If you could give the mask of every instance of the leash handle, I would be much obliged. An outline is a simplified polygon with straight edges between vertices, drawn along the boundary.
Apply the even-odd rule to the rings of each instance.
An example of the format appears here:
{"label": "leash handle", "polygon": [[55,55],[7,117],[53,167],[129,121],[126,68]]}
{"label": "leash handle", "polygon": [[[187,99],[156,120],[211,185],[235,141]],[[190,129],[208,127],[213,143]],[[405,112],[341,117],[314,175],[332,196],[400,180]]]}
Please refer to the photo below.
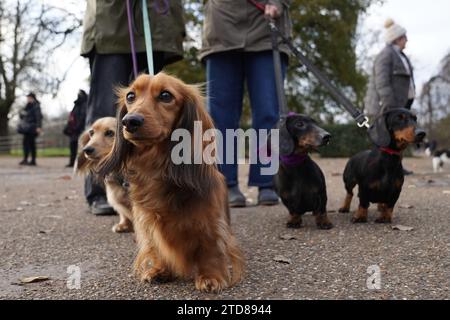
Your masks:
{"label": "leash handle", "polygon": [[132,57],[133,71],[134,77],[135,79],[138,75],[138,69],[137,62],[136,49],[134,40],[134,36],[132,24],[132,20],[133,18],[131,10],[131,5],[130,0],[127,0],[126,3],[127,14],[128,22],[128,28],[130,40],[131,52]]}
{"label": "leash handle", "polygon": [[149,74],[154,76],[153,48],[152,45],[151,30],[148,11],[147,2],[146,0],[142,0],[142,6],[143,18],[144,30],[145,42],[147,59]]}

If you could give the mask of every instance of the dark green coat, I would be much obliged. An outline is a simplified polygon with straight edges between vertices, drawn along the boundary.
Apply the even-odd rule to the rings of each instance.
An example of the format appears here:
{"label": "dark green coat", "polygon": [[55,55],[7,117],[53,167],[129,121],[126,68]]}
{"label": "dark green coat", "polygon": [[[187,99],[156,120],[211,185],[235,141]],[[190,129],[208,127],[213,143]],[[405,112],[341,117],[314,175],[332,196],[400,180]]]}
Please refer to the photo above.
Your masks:
{"label": "dark green coat", "polygon": [[[205,18],[202,36],[202,46],[199,57],[202,59],[211,54],[216,53],[233,50],[242,50],[248,52],[255,52],[271,50],[271,33],[263,13],[247,0],[209,0],[205,3],[204,10]],[[286,36],[291,37],[292,27],[288,11],[291,0],[274,0],[264,1],[258,0],[258,2],[265,4],[269,3],[277,6],[282,13],[280,18],[277,21],[278,26]],[[279,48],[284,53],[289,54],[289,50],[284,44]]]}
{"label": "dark green coat", "polygon": [[[81,50],[81,55],[86,56],[95,48],[95,51],[100,54],[122,54],[131,52],[126,6],[126,0],[88,0],[83,25],[84,29],[83,34]],[[172,62],[181,59],[183,55],[183,47],[182,45],[185,34],[185,29],[183,15],[183,9],[181,0],[172,0],[168,1],[156,0],[147,0],[152,36],[153,51],[159,51],[167,53],[166,63]],[[137,52],[146,52],[145,45],[142,13],[141,0],[132,0],[131,5],[135,23],[134,34],[135,43]],[[168,8],[164,5],[169,4]]]}

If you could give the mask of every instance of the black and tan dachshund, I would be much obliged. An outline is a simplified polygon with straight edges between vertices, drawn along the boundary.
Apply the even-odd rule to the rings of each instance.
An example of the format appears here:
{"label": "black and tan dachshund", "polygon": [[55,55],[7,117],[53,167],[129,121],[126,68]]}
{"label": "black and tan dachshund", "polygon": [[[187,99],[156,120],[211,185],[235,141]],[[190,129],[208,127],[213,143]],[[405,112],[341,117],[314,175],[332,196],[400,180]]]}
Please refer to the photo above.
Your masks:
{"label": "black and tan dachshund", "polygon": [[309,152],[321,146],[329,143],[331,135],[320,127],[309,116],[294,114],[290,114],[280,126],[280,165],[278,173],[274,178],[276,190],[281,199],[283,204],[287,207],[291,216],[290,220],[287,224],[287,228],[300,228],[302,225],[302,216],[307,212],[312,212],[315,216],[318,229],[330,229],[334,226],[328,219],[326,206],[327,204],[327,195],[325,179],[323,173],[320,168],[308,155]]}
{"label": "black and tan dachshund", "polygon": [[368,209],[371,203],[377,203],[380,216],[376,219],[376,223],[392,223],[393,211],[401,193],[404,180],[404,173],[402,165],[402,152],[411,144],[422,142],[426,135],[424,131],[417,128],[417,117],[407,109],[395,108],[381,114],[369,130],[369,135],[376,148],[358,154],[349,160],[344,172],[344,181],[347,195],[339,212],[344,213],[350,212],[350,207],[353,196],[354,186],[359,185],[359,206],[352,219],[352,223],[366,223],[368,219]]}

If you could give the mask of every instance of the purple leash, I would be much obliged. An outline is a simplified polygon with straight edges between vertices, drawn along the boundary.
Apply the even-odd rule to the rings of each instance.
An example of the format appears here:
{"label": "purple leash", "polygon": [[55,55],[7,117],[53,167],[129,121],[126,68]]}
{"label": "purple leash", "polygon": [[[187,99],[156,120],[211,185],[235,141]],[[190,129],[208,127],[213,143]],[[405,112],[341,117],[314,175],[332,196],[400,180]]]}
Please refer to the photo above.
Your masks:
{"label": "purple leash", "polygon": [[130,37],[131,51],[133,67],[134,78],[137,78],[138,74],[136,50],[134,39],[132,24],[132,16],[131,9],[130,0],[127,0],[126,4],[128,21],[128,28]]}

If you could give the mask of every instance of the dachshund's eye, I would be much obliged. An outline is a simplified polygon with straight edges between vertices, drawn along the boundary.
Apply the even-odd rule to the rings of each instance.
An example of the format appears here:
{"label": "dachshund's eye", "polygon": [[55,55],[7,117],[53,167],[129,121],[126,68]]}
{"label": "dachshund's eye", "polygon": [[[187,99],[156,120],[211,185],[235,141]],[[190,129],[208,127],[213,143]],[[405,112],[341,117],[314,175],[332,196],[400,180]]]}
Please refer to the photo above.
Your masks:
{"label": "dachshund's eye", "polygon": [[298,121],[297,123],[296,121],[295,127],[299,128],[301,129],[305,127],[305,123],[302,121]]}
{"label": "dachshund's eye", "polygon": [[108,130],[105,132],[105,136],[108,137],[114,137],[114,133],[115,135],[114,131],[110,130]]}
{"label": "dachshund's eye", "polygon": [[172,94],[170,92],[166,91],[162,91],[158,97],[158,100],[164,103],[171,103],[174,98]]}
{"label": "dachshund's eye", "polygon": [[128,94],[127,92],[126,99],[127,103],[131,104],[132,103],[135,101],[136,96],[134,92],[129,92]]}
{"label": "dachshund's eye", "polygon": [[91,131],[90,129],[88,133],[91,138],[94,134],[95,133],[93,129],[91,129]]}

